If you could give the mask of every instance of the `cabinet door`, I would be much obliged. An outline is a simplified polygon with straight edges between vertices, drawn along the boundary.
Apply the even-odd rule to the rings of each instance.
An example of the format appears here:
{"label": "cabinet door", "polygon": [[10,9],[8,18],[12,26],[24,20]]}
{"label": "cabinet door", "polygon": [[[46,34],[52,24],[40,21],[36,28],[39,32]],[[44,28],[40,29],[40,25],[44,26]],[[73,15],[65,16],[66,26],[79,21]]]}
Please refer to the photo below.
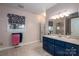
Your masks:
{"label": "cabinet door", "polygon": [[44,48],[47,52],[49,47],[49,46],[47,41],[45,40],[43,40],[43,50]]}
{"label": "cabinet door", "polygon": [[59,46],[55,46],[55,56],[64,56],[65,50],[64,52],[64,48]]}
{"label": "cabinet door", "polygon": [[77,48],[77,53],[78,51],[77,55],[79,56],[79,45]]}
{"label": "cabinet door", "polygon": [[70,43],[65,43],[65,55],[68,56],[78,56],[78,46]]}
{"label": "cabinet door", "polygon": [[49,50],[50,54],[54,55],[54,46],[55,48],[54,44],[51,44],[50,42],[49,46]]}
{"label": "cabinet door", "polygon": [[68,56],[77,56],[78,54],[77,49],[73,47],[69,48],[66,48],[65,51],[65,55]]}
{"label": "cabinet door", "polygon": [[53,44],[49,43],[51,42],[44,41],[43,44],[43,46],[44,50],[45,50],[49,53],[53,55],[54,55],[54,48]]}
{"label": "cabinet door", "polygon": [[52,44],[53,40],[48,38],[44,38],[43,41],[43,46],[44,50],[45,50],[52,55],[54,55],[54,46],[53,42]]}

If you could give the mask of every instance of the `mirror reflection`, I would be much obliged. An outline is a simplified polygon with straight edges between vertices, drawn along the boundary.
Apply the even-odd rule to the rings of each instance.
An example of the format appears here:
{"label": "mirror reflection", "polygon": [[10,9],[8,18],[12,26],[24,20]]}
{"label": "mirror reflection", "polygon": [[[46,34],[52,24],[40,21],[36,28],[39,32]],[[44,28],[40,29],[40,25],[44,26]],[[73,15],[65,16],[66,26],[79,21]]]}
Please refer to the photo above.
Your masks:
{"label": "mirror reflection", "polygon": [[78,37],[79,35],[79,26],[78,28],[79,22],[79,14],[78,16],[79,13],[77,12],[70,14],[69,16],[57,19],[51,19],[54,21],[49,21],[49,26],[48,24],[49,28],[48,26],[49,33],[56,34],[66,35],[69,36],[67,35],[74,37]]}

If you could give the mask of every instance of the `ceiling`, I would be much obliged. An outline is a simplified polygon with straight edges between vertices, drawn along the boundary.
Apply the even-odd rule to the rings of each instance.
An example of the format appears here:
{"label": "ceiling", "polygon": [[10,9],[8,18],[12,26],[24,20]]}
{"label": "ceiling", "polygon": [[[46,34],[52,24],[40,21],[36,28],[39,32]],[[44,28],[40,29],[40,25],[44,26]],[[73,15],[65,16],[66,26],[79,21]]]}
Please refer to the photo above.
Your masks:
{"label": "ceiling", "polygon": [[40,14],[44,12],[48,9],[54,6],[56,3],[2,3],[4,4],[0,4],[0,5],[4,5],[14,7],[18,7],[26,10],[27,11],[37,14]]}

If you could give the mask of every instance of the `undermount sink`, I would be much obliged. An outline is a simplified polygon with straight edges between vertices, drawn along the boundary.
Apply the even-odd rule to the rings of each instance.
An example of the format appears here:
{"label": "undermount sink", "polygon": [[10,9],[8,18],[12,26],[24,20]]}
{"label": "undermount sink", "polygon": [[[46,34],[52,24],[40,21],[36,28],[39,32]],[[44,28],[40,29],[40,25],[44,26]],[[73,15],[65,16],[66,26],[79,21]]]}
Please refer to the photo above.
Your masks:
{"label": "undermount sink", "polygon": [[70,38],[70,36],[65,36],[68,38]]}
{"label": "undermount sink", "polygon": [[54,36],[52,37],[56,37],[58,36]]}
{"label": "undermount sink", "polygon": [[61,38],[67,39],[66,38],[70,39],[72,37],[68,36],[62,36]]}

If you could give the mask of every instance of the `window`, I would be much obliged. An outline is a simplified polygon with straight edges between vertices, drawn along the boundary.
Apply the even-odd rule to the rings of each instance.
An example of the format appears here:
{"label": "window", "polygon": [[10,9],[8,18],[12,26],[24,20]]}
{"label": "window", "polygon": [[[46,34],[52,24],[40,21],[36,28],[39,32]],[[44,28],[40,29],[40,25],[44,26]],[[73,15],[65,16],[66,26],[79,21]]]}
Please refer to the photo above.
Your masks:
{"label": "window", "polygon": [[9,14],[7,15],[8,17],[8,23],[9,29],[24,29],[25,25],[25,17],[23,16],[21,16],[13,14]]}

